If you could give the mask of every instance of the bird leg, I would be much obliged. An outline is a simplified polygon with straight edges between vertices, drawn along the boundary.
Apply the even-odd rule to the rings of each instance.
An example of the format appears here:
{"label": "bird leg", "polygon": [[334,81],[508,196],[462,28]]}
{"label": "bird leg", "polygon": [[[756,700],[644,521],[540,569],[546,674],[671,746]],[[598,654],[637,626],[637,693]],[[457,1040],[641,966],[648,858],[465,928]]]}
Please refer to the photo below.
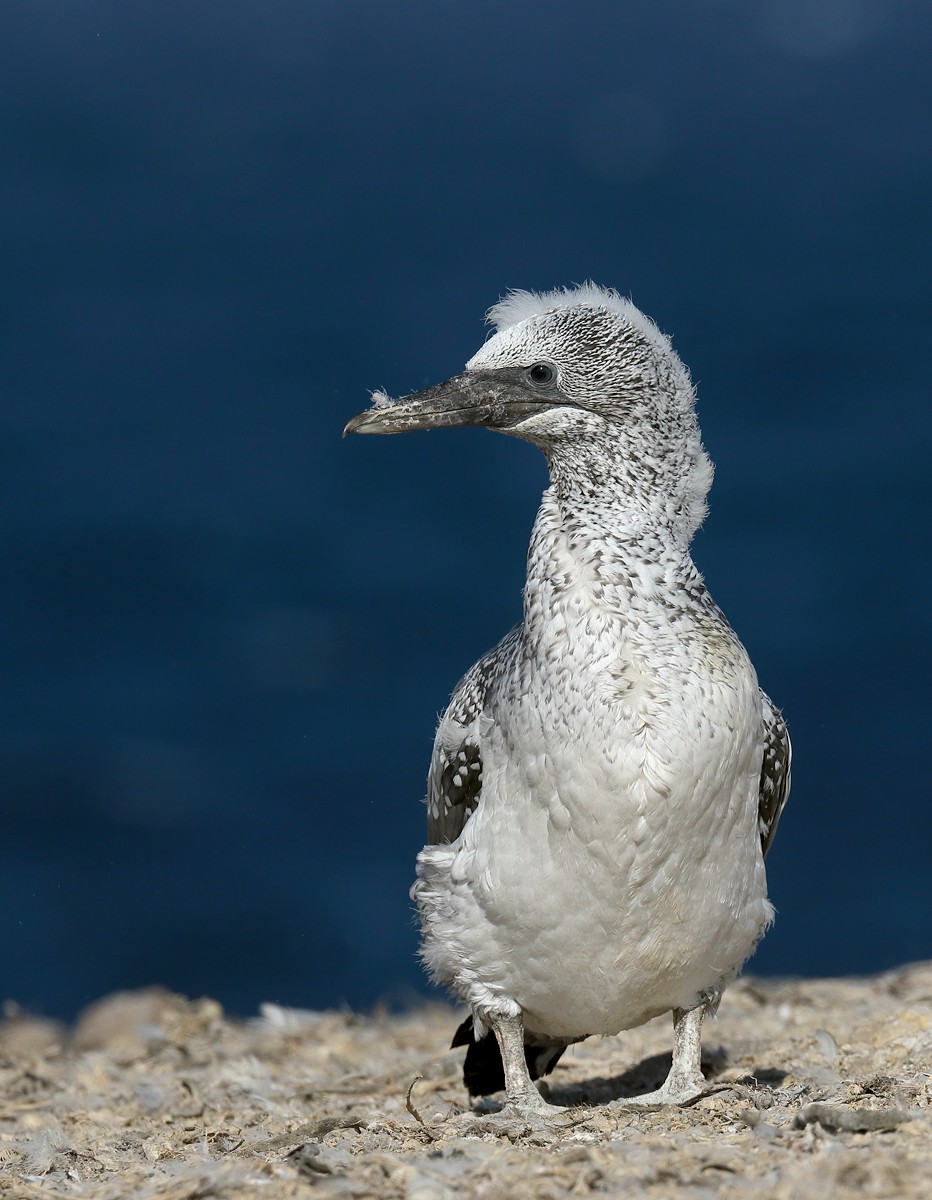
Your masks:
{"label": "bird leg", "polygon": [[673,1009],[674,1038],[671,1068],[666,1079],[659,1089],[652,1092],[616,1101],[618,1107],[637,1107],[656,1108],[668,1105],[686,1105],[706,1094],[711,1090],[701,1071],[701,1026],[706,1011],[717,1003],[717,996],[689,1010]]}
{"label": "bird leg", "polygon": [[498,1016],[490,1020],[500,1050],[505,1077],[506,1109],[525,1114],[565,1114],[566,1110],[549,1104],[543,1098],[531,1079],[525,1056],[524,1026],[521,1016]]}

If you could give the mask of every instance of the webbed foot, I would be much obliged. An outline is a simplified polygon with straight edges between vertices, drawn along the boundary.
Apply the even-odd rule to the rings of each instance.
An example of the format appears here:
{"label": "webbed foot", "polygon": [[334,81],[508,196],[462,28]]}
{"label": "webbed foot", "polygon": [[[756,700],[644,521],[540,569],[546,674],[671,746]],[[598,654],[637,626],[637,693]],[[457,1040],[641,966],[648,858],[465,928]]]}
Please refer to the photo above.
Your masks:
{"label": "webbed foot", "polygon": [[474,1111],[474,1116],[480,1119],[482,1123],[506,1135],[520,1136],[529,1132],[555,1132],[575,1126],[585,1121],[588,1115],[582,1110],[553,1105],[544,1100],[540,1093],[535,1090],[506,1101],[495,1111]]}
{"label": "webbed foot", "polygon": [[708,1083],[700,1070],[701,1048],[701,1025],[706,1008],[717,1006],[718,993],[711,995],[706,1002],[690,1010],[674,1009],[674,1042],[671,1068],[665,1082],[656,1090],[645,1094],[613,1101],[609,1107],[629,1109],[653,1110],[668,1106],[687,1106],[716,1091],[724,1090],[728,1085]]}
{"label": "webbed foot", "polygon": [[648,1093],[619,1099],[611,1102],[608,1108],[654,1110],[669,1106],[686,1107],[705,1097],[718,1091],[727,1090],[728,1085],[710,1083],[701,1075],[675,1075],[671,1073],[660,1087]]}

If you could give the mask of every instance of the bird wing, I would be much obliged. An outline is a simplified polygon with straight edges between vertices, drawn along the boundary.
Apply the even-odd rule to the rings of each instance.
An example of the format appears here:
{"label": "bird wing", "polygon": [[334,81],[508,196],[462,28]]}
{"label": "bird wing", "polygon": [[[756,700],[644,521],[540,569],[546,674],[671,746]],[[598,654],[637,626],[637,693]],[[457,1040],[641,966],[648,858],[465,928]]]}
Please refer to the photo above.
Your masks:
{"label": "bird wing", "polygon": [[521,631],[517,626],[496,647],[481,658],[457,685],[437,730],[428,780],[428,844],[451,843],[457,839],[481,799],[482,763],[479,724],[492,684],[510,658],[510,653]]}
{"label": "bird wing", "polygon": [[766,694],[761,690],[762,710],[764,729],[764,748],[759,795],[759,827],[763,852],[766,857],[774,838],[780,817],[789,795],[791,782],[791,744],[785,724],[780,713]]}

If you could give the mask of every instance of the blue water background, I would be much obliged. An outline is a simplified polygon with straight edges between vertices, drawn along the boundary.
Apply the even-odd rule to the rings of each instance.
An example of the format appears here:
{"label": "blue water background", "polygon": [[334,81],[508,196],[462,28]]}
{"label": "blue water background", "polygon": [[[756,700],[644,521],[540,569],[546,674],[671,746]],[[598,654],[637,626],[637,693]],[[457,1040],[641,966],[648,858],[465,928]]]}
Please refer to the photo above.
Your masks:
{"label": "blue water background", "polygon": [[930,865],[930,318],[932,314],[932,8],[921,0],[658,0],[443,4],[433,0],[208,0],[60,3],[6,0],[0,11],[0,145],[3,263],[0,279],[0,658],[0,995],[63,1016],[110,989],[160,982],[250,1013],[263,998],[307,1006],[404,1002],[424,990],[407,890],[424,833],[423,784],[436,717],[461,673],[519,617],[526,543],[546,471],[534,449],[482,430],[340,442],[340,428],[378,386],[396,395],[455,374],[484,338],[483,311],[508,287],[545,288],[590,278],[629,294],[668,331],[699,384],[701,425],[718,473],[696,554],[712,591],[749,647],[763,683],[785,710],[796,746],[795,789],[769,863],[778,920],[752,964],[763,973],[865,972],[932,955]]}

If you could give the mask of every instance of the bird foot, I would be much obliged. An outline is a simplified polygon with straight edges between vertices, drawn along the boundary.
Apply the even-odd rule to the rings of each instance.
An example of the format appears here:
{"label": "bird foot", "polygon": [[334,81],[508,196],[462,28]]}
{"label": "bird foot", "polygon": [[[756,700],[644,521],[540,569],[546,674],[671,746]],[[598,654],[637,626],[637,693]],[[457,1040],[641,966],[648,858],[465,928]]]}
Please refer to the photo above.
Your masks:
{"label": "bird foot", "polygon": [[611,1102],[609,1108],[628,1109],[655,1110],[669,1106],[685,1107],[712,1093],[727,1089],[729,1085],[721,1084],[711,1084],[701,1075],[675,1075],[671,1074],[658,1089],[645,1094],[622,1098]]}
{"label": "bird foot", "polygon": [[474,1113],[503,1133],[522,1132],[528,1129],[534,1130],[567,1128],[580,1123],[580,1117],[571,1109],[549,1104],[535,1089],[531,1091],[506,1101],[495,1111],[481,1111]]}

